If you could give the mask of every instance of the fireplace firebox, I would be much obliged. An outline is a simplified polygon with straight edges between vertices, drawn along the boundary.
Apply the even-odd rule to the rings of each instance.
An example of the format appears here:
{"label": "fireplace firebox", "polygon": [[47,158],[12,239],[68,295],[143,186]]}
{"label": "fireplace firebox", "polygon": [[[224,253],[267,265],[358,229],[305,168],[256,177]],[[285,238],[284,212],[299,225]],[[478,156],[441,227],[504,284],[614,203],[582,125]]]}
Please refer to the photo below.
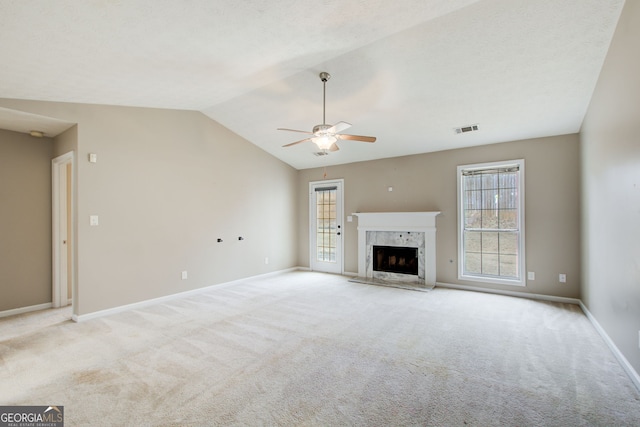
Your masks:
{"label": "fireplace firebox", "polygon": [[419,270],[418,248],[410,247],[382,246],[377,246],[373,245],[373,270],[376,271],[414,275],[418,276]]}

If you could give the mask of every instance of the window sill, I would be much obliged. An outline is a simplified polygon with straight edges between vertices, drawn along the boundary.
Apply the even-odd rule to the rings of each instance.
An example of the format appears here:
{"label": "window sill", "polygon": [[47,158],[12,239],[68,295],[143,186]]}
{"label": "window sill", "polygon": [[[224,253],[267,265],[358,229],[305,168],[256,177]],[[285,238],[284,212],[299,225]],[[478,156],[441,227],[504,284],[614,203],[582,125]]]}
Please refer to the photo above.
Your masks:
{"label": "window sill", "polygon": [[496,278],[492,277],[478,276],[462,275],[458,275],[458,280],[465,281],[477,282],[482,283],[504,285],[515,286],[526,287],[526,280],[517,280]]}

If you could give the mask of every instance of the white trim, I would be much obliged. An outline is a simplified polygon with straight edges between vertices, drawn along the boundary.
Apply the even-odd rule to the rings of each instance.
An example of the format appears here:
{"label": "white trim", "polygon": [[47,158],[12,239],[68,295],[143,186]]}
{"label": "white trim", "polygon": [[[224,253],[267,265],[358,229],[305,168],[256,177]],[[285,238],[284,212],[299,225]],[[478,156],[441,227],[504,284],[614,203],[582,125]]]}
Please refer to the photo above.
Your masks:
{"label": "white trim", "polygon": [[441,282],[436,282],[436,287],[455,289],[475,292],[479,292],[526,298],[540,300],[578,305],[580,305],[581,300],[574,298],[562,297],[524,292],[520,292],[505,290],[500,290],[476,287],[475,286],[452,284]]}
{"label": "white trim", "polygon": [[[526,287],[526,264],[525,241],[525,160],[523,159],[501,161],[464,165],[457,166],[457,224],[458,234],[457,238],[458,264],[458,279],[461,280],[503,285],[518,286]],[[519,204],[519,239],[518,258],[520,279],[518,280],[497,277],[474,275],[468,275],[464,273],[463,233],[464,227],[464,220],[462,217],[462,207],[464,203],[464,195],[461,189],[461,178],[463,170],[476,170],[500,168],[518,165],[519,173],[519,182],[518,186],[519,190],[518,200]]]}
{"label": "white trim", "polygon": [[618,361],[630,378],[638,390],[640,391],[640,376],[624,356],[599,323],[586,307],[582,301],[578,301],[581,308],[594,327],[603,339]]}
{"label": "white trim", "polygon": [[78,323],[93,319],[111,315],[131,310],[143,308],[149,306],[203,293],[215,288],[223,288],[239,284],[248,280],[276,276],[284,273],[299,270],[297,267],[277,271],[248,277],[231,281],[173,294],[115,307],[86,314],[80,315],[72,314],[72,320]]}
{"label": "white trim", "polygon": [[0,318],[5,317],[36,311],[44,310],[47,309],[52,308],[52,303],[51,302],[30,306],[13,309],[2,311],[0,311]]}
{"label": "white trim", "polygon": [[[595,318],[580,299],[552,296],[548,295],[481,288],[470,286],[436,282],[437,287],[510,296],[578,305],[603,339],[636,387],[640,392],[640,376],[630,364]],[[72,321],[81,322],[130,310],[144,307],[205,292],[215,288],[232,286],[251,279],[270,277],[293,271],[311,271],[308,267],[300,266],[245,278],[197,289],[113,308],[83,315],[72,314]],[[8,310],[0,312],[0,318],[35,311],[51,308],[51,302],[38,305]],[[356,273],[347,273],[351,276]]]}
{"label": "white trim", "polygon": [[[52,301],[51,305],[55,308],[67,305],[67,277],[71,274],[72,290],[72,300],[75,293],[75,244],[74,228],[75,220],[74,212],[75,176],[74,152],[70,151],[51,160],[52,186]],[[71,164],[72,171],[71,176],[71,212],[67,212],[66,203],[62,206],[62,195],[66,201],[66,164]],[[60,241],[62,232],[66,230],[68,244],[72,245],[71,267],[71,271],[67,271],[66,264],[67,266],[66,252],[61,249]],[[61,217],[71,215],[71,231],[66,229],[66,223],[61,227]],[[64,172],[65,178],[64,182],[61,182],[61,173]],[[62,192],[61,185],[65,186]],[[64,269],[61,269],[61,265],[64,265]]]}
{"label": "white trim", "polygon": [[[344,179],[330,179],[332,180],[313,181],[309,181],[309,268],[314,271],[340,274],[344,273],[344,204]],[[339,251],[336,255],[336,264],[335,268],[331,268],[331,263],[316,262],[316,209],[315,188],[320,187],[330,186],[335,185],[338,189],[336,209],[336,215],[338,220],[339,232],[337,247]]]}
{"label": "white trim", "polygon": [[[466,281],[483,283],[487,284],[504,285],[523,287],[526,287],[526,277],[524,277],[524,273],[521,273],[522,277],[522,280],[514,280],[506,279],[498,277],[484,276],[478,276],[459,274],[457,279]],[[459,267],[463,264],[462,260],[459,264]],[[461,260],[463,258],[458,258]]]}
{"label": "white trim", "polygon": [[437,287],[447,288],[468,291],[489,293],[510,296],[540,300],[578,305],[604,341],[638,390],[640,392],[640,376],[620,351],[613,341],[580,299],[561,297],[523,292],[518,292],[483,288],[479,288],[472,286],[452,284],[440,282],[436,282]]}

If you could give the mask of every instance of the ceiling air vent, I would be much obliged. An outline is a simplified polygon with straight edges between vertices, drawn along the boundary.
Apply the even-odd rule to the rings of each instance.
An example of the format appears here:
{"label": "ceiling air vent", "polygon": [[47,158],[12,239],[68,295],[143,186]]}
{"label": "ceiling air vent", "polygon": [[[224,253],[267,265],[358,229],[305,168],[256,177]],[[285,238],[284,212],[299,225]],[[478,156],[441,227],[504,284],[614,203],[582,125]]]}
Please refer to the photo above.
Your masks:
{"label": "ceiling air vent", "polygon": [[325,156],[329,154],[327,151],[320,151],[312,153],[316,156],[320,157],[321,156]]}
{"label": "ceiling air vent", "polygon": [[473,124],[475,125],[470,125],[457,128],[455,128],[455,133],[458,134],[476,131],[480,130],[479,129],[477,124]]}

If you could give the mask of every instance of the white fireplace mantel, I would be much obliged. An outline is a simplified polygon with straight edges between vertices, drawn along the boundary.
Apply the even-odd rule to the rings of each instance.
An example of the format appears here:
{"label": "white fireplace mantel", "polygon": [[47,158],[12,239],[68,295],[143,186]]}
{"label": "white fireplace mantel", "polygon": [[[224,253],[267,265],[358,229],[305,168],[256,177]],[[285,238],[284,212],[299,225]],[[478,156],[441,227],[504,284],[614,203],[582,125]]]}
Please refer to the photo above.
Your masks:
{"label": "white fireplace mantel", "polygon": [[436,278],[436,217],[441,212],[365,212],[363,213],[353,213],[358,219],[358,276],[365,278],[368,276],[366,263],[367,255],[367,245],[366,240],[367,232],[372,231],[389,231],[412,232],[420,232],[425,233],[425,248],[424,253],[425,279],[425,285],[434,287]]}

